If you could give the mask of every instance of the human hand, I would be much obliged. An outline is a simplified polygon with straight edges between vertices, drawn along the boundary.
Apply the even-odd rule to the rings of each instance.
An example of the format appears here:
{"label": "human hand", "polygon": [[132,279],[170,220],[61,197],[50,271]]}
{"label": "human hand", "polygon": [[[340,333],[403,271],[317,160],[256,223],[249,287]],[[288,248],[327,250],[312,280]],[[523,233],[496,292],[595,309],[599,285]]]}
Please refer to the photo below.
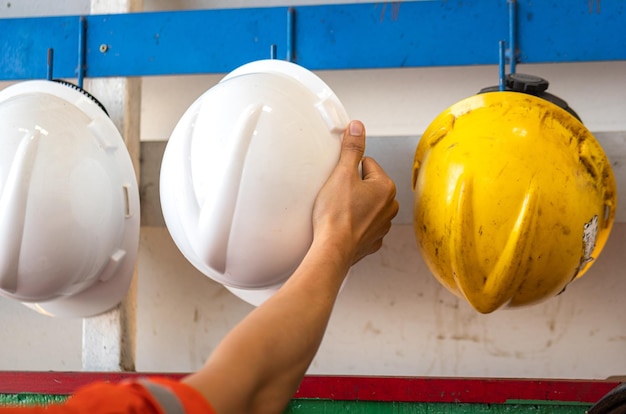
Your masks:
{"label": "human hand", "polygon": [[[363,157],[365,149],[365,129],[361,121],[352,121],[344,133],[339,162],[319,193],[314,206],[313,215],[314,241],[320,240],[345,253],[350,265],[355,263],[364,257],[381,249],[383,237],[390,231],[392,219],[396,216],[399,206],[395,199],[396,191],[395,184],[373,158]],[[362,175],[359,171],[359,163],[362,163]]]}

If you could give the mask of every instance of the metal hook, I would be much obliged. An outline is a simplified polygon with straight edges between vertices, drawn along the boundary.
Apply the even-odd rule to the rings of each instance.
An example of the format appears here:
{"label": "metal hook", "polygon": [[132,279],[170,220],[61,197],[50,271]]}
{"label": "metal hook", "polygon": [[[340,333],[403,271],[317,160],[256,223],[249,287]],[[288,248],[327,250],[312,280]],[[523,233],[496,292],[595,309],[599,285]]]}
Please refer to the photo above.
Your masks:
{"label": "metal hook", "polygon": [[54,49],[49,47],[47,57],[47,80],[51,81],[53,78],[53,67],[54,53]]}
{"label": "metal hook", "polygon": [[295,8],[290,6],[287,10],[287,45],[286,60],[292,62],[295,58]]}
{"label": "metal hook", "polygon": [[508,54],[510,66],[510,73],[513,74],[515,73],[517,60],[517,0],[507,0],[508,4],[509,18],[509,47]]}
{"label": "metal hook", "polygon": [[501,40],[499,42],[499,91],[504,91],[505,89],[505,41]]}
{"label": "metal hook", "polygon": [[77,77],[77,81],[78,87],[83,88],[83,81],[86,70],[86,28],[87,24],[85,16],[80,16],[79,24],[78,43],[78,58]]}
{"label": "metal hook", "polygon": [[505,69],[506,59],[509,58],[510,70],[510,74],[514,74],[516,69],[517,57],[517,0],[507,0],[508,7],[509,27],[509,49],[506,48],[506,43],[503,39],[499,41],[499,82],[498,86],[500,92],[506,90],[506,73]]}

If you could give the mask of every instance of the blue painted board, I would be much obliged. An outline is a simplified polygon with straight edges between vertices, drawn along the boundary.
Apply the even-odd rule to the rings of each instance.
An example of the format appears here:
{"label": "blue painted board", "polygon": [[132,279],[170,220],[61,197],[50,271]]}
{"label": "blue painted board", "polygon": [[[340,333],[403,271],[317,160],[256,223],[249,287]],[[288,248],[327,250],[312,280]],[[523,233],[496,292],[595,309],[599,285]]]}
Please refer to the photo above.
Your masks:
{"label": "blue painted board", "polygon": [[[253,9],[232,9],[185,12],[167,12],[90,16],[88,22],[88,76],[94,77],[116,75],[144,75],[228,72],[236,67],[253,60],[269,58],[272,43],[285,44],[286,8],[257,8]],[[109,47],[105,53],[99,51],[103,43]]]}
{"label": "blue painted board", "polygon": [[[291,21],[288,7],[277,7],[156,12],[86,16],[85,77],[137,76],[218,73],[226,73],[244,63],[270,57],[271,46],[276,44],[277,58],[292,56],[297,63],[312,70],[359,69],[490,64],[498,64],[498,41],[509,41],[509,4],[507,0],[435,0],[429,1],[300,6],[294,7]],[[517,0],[516,28],[519,62],[527,63],[626,60],[626,2],[619,0],[601,3],[597,0]],[[0,80],[11,80],[45,78],[48,47],[54,49],[54,77],[77,78],[79,25],[79,16],[0,19]]]}
{"label": "blue painted board", "polygon": [[65,77],[76,77],[78,62],[78,43],[79,17],[44,17],[35,19],[0,19],[0,79],[10,80],[14,79],[45,78],[47,73],[47,48],[54,47],[54,59],[60,70],[59,75]]}
{"label": "blue painted board", "polygon": [[558,1],[524,0],[518,2],[518,24],[520,60],[527,63],[619,60],[626,60],[626,1],[620,0],[603,1],[599,0],[564,0]]}

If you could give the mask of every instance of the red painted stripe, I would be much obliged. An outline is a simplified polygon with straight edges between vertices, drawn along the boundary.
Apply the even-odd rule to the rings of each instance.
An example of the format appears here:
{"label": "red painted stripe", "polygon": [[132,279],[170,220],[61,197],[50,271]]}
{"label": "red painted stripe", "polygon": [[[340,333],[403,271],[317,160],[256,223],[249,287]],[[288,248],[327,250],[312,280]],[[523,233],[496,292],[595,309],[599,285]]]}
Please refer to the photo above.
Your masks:
{"label": "red painted stripe", "polygon": [[503,403],[513,400],[530,400],[576,402],[593,403],[617,386],[619,382],[599,381],[538,380],[494,379],[425,378],[383,377],[321,377],[309,376],[304,379],[295,397],[300,398],[319,398],[335,400],[391,401],[398,402],[436,402],[469,403]]}
{"label": "red painted stripe", "polygon": [[185,374],[156,374],[146,373],[84,372],[55,372],[8,371],[4,372],[0,372],[0,394],[26,393],[41,394],[71,394],[81,387],[88,384],[99,381],[112,382],[118,382],[127,379],[150,376],[165,376],[175,378],[181,378]]}
{"label": "red painted stripe", "polygon": [[[495,403],[503,403],[513,400],[526,400],[594,403],[620,383],[616,381],[588,380],[553,380],[474,378],[389,377],[339,376],[306,376],[295,394],[295,398],[314,398],[353,401],[422,402]],[[187,374],[180,373],[99,373],[74,372],[0,372],[0,394],[28,393],[41,394],[71,394],[82,386],[98,381],[117,382],[126,379],[150,376],[164,376],[178,379]]]}

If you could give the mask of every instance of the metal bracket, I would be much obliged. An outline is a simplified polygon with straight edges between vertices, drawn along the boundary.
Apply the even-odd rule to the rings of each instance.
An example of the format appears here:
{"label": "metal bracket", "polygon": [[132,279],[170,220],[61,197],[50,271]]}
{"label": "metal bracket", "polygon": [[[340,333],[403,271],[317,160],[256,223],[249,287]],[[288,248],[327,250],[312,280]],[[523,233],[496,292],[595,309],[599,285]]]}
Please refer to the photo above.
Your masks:
{"label": "metal bracket", "polygon": [[518,56],[517,33],[517,0],[507,0],[508,5],[509,23],[509,47],[507,51],[507,56],[509,60],[510,68],[510,73],[513,74],[515,73]]}
{"label": "metal bracket", "polygon": [[[87,21],[85,16],[79,16],[78,46],[78,63],[76,68],[77,84],[78,87],[83,88],[84,79],[86,72],[86,37]],[[46,80],[53,81],[54,61],[54,48],[48,48],[47,53],[47,71]]]}

